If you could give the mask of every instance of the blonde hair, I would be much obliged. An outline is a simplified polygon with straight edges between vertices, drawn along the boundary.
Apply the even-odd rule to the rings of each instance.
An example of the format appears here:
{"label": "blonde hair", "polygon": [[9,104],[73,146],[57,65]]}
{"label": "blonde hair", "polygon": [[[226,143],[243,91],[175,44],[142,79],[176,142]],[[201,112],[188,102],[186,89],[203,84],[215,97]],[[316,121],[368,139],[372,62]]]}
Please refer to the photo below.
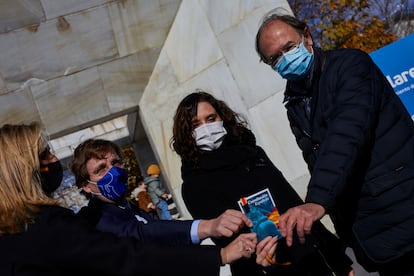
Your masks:
{"label": "blonde hair", "polygon": [[33,222],[40,205],[56,205],[55,201],[47,196],[42,190],[39,169],[39,154],[47,147],[47,141],[42,133],[40,125],[36,122],[28,125],[14,125],[6,124],[0,128],[0,223],[0,236],[7,234],[13,234],[22,232],[26,229],[28,224]]}

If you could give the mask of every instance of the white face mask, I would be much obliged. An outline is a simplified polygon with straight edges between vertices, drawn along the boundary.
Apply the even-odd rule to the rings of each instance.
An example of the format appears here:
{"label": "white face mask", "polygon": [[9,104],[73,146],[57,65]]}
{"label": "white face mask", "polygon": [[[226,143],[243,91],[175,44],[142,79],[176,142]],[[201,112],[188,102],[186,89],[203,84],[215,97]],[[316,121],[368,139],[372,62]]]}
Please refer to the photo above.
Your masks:
{"label": "white face mask", "polygon": [[196,141],[196,145],[203,150],[210,151],[219,148],[221,145],[227,132],[223,126],[223,121],[216,121],[218,122],[207,123],[200,126],[195,129],[194,130],[193,134]]}

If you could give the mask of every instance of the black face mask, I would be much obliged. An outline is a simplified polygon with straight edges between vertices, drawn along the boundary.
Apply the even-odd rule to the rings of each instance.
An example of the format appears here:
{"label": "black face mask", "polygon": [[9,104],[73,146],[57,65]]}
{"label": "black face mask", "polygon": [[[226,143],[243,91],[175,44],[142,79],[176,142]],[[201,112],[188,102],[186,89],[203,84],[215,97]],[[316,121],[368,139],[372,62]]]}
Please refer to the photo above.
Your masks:
{"label": "black face mask", "polygon": [[40,167],[41,181],[42,187],[45,193],[50,194],[56,190],[60,185],[63,178],[63,169],[61,164],[60,161],[55,161],[57,162],[50,163],[46,165],[41,165]]}

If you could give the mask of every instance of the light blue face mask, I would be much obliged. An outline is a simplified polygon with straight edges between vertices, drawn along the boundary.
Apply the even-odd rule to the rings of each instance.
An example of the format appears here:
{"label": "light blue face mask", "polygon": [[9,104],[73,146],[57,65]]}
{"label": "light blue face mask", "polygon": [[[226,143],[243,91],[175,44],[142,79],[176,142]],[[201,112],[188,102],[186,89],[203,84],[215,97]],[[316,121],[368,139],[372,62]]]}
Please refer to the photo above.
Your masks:
{"label": "light blue face mask", "polygon": [[307,50],[302,42],[297,46],[286,53],[285,52],[281,58],[274,67],[274,71],[275,70],[284,78],[288,80],[295,80],[300,79],[306,76],[312,66],[313,60],[314,55]]}

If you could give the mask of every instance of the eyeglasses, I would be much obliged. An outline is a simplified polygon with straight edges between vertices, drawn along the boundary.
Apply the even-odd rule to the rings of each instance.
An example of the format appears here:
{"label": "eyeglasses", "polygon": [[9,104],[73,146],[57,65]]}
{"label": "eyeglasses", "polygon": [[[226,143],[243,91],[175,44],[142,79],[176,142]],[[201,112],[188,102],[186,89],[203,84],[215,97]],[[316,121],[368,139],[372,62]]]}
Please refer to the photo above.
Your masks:
{"label": "eyeglasses", "polygon": [[298,48],[300,44],[302,39],[297,42],[292,41],[288,41],[282,48],[281,50],[271,55],[265,62],[267,64],[273,68],[275,67],[283,55],[292,50],[295,48]]}

